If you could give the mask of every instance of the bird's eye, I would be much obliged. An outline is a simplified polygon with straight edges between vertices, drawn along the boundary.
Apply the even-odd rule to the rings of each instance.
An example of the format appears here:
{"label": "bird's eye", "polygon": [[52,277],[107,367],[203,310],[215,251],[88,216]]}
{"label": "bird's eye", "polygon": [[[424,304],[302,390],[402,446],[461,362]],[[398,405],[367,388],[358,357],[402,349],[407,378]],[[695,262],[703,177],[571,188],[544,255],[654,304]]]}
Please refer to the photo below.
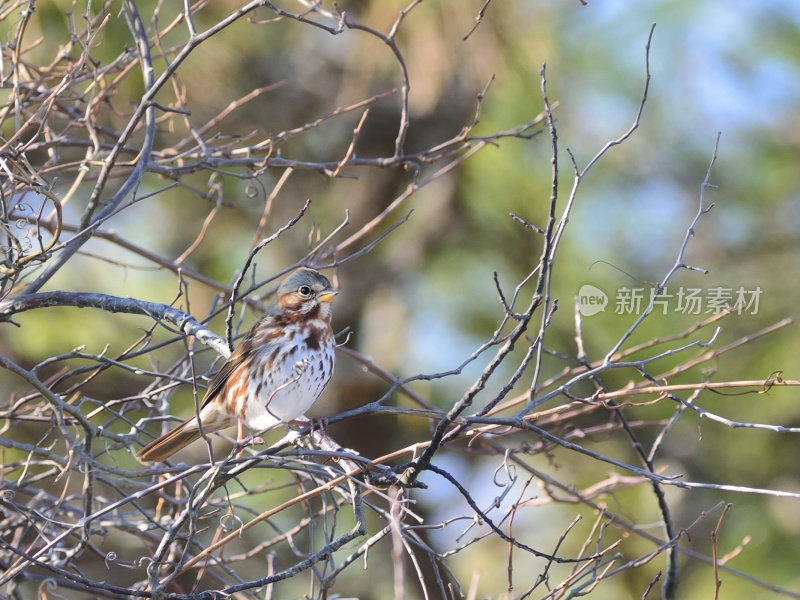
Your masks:
{"label": "bird's eye", "polygon": [[300,295],[306,297],[311,295],[311,289],[308,285],[304,285],[300,287],[298,291]]}

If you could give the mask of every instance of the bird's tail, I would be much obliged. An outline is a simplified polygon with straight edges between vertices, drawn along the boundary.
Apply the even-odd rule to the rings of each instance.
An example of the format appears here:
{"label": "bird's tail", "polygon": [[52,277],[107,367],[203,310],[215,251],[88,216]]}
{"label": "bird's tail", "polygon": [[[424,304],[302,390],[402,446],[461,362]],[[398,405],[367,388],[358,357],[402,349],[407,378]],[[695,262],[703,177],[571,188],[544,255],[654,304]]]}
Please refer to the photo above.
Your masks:
{"label": "bird's tail", "polygon": [[[196,415],[143,447],[137,454],[137,458],[143,462],[162,462],[192,442],[201,437],[200,426]],[[204,404],[199,413],[199,417],[202,424],[202,433],[209,434],[224,429],[237,423],[237,418],[226,412],[219,411],[213,402]]]}
{"label": "bird's tail", "polygon": [[137,453],[137,458],[143,462],[161,462],[166,460],[174,454],[192,442],[201,437],[201,434],[196,423],[196,417],[186,421],[148,444]]}

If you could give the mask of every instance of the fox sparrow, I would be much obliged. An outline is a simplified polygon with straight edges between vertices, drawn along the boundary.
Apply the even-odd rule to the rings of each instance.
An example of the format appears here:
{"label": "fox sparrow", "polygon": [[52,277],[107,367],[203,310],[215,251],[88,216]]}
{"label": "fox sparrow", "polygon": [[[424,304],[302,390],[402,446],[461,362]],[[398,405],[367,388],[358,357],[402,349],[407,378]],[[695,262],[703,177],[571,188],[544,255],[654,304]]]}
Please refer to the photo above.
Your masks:
{"label": "fox sparrow", "polygon": [[211,381],[198,414],[142,448],[137,455],[141,461],[162,461],[201,436],[237,424],[241,442],[243,425],[260,432],[281,423],[288,423],[302,416],[316,400],[331,377],[334,365],[334,341],[331,325],[331,302],[337,293],[327,278],[317,271],[309,268],[301,268],[290,274],[280,285],[274,301]]}

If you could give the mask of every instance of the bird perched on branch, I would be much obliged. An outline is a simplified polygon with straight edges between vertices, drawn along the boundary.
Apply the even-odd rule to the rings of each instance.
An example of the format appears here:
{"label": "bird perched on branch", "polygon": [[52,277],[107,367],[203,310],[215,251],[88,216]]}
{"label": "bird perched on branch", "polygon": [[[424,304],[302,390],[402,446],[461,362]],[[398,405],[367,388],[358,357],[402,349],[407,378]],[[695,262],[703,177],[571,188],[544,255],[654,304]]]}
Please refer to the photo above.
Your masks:
{"label": "bird perched on branch", "polygon": [[331,302],[338,292],[324,275],[310,268],[301,268],[291,273],[280,285],[274,300],[212,380],[203,400],[199,413],[142,448],[136,456],[143,462],[162,462],[202,435],[214,432],[238,424],[238,441],[243,439],[243,425],[259,432],[281,423],[290,423],[303,415],[321,394],[333,372],[335,343],[331,325]]}

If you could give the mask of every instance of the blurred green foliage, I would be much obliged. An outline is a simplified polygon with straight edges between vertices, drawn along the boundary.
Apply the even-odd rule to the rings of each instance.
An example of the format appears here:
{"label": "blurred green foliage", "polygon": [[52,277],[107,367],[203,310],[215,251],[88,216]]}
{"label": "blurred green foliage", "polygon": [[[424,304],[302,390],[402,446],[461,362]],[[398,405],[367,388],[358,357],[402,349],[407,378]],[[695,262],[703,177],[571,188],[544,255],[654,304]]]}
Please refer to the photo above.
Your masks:
{"label": "blurred green foliage", "polygon": [[[763,289],[758,313],[725,318],[714,346],[719,348],[797,313],[800,228],[800,102],[799,7],[779,0],[760,2],[549,3],[521,0],[488,5],[484,19],[465,41],[483,2],[424,2],[409,13],[396,40],[407,61],[411,83],[408,153],[450,138],[472,120],[480,91],[492,77],[474,135],[487,135],[528,121],[542,110],[539,72],[544,62],[559,135],[559,209],[563,209],[574,178],[568,147],[581,169],[606,142],[620,136],[633,122],[645,82],[645,45],[651,22],[657,23],[650,57],[653,80],[640,127],[630,139],[606,155],[583,181],[555,265],[551,290],[560,303],[545,345],[559,353],[574,355],[574,298],[582,284],[594,284],[610,297],[606,312],[582,320],[588,360],[599,360],[637,316],[615,314],[617,289],[626,286],[648,289],[672,267],[695,211],[718,131],[723,133],[707,196],[715,208],[701,218],[685,260],[710,273],[680,271],[669,286]],[[496,271],[506,295],[538,261],[543,239],[508,217],[510,212],[545,227],[551,191],[550,139],[545,132],[529,140],[509,139],[483,149],[458,169],[411,196],[388,222],[414,210],[408,222],[366,255],[337,269],[342,288],[334,325],[354,328],[349,344],[402,376],[453,369],[490,335],[503,314],[492,277]],[[219,129],[226,135],[275,134],[401,84],[396,62],[376,39],[346,31],[336,36],[286,19],[259,26],[242,22],[207,41],[179,68],[177,82],[190,125],[200,128],[228,105],[257,87],[286,82],[226,117]],[[269,170],[252,183],[237,171],[183,177],[181,184],[122,212],[108,226],[147,251],[174,261],[196,240],[212,205],[220,210],[185,266],[229,286],[252,245],[266,199],[282,172]],[[666,439],[655,464],[667,473],[685,473],[688,480],[794,491],[800,490],[795,436],[728,428],[687,414]],[[751,538],[731,567],[798,592],[797,500],[745,494],[669,489],[676,525],[681,529],[720,500],[734,503],[721,528],[720,554]],[[347,237],[380,212],[412,181],[410,172],[355,167],[336,181],[299,168],[278,197],[264,233],[275,231],[311,197],[311,215],[324,236],[350,215]],[[179,305],[201,316],[219,299],[216,291],[194,283],[185,297],[174,275],[111,242],[94,240],[48,288],[102,292]],[[20,329],[2,325],[0,352],[28,366],[84,344],[90,352],[121,351],[149,323],[146,319],[60,308],[19,316]],[[798,335],[794,324],[672,379],[669,383],[762,379],[777,371],[797,380]],[[790,388],[761,394],[701,393],[698,405],[736,421],[799,426],[800,411]],[[337,162],[345,153],[361,113],[355,110],[295,139],[280,150],[285,158]],[[476,546],[456,568],[462,582],[479,571],[478,597],[516,597],[532,583],[518,564],[515,593],[505,593],[505,566],[495,559],[508,550],[498,539],[496,546]],[[49,62],[68,33],[67,9],[78,23],[82,8],[67,2],[38,3],[27,34],[42,40],[25,60]],[[399,122],[398,94],[373,104],[356,152],[360,157],[390,155]],[[317,412],[326,413],[377,399],[383,389],[341,358],[336,379]],[[366,452],[389,451],[412,424],[381,422],[338,426],[342,444]],[[309,249],[309,220],[258,256],[255,276],[262,279],[295,261]],[[112,2],[109,23],[89,53],[98,64],[106,64],[132,44],[129,29]],[[650,488],[638,486],[613,495],[608,507],[638,523],[658,522]],[[681,332],[709,314],[685,315],[672,311],[647,319],[626,346]],[[342,10],[386,33],[407,1],[341,2]],[[447,409],[486,363],[483,358],[455,378],[413,385],[439,406]],[[713,573],[709,566],[683,556],[681,598],[713,598]],[[563,478],[579,488],[597,481],[597,463],[558,449],[553,457]],[[533,531],[559,532],[577,513],[594,522],[589,510],[567,505],[542,509],[542,517],[518,524]],[[604,597],[639,598],[658,568],[631,571],[598,594]],[[584,440],[585,446],[637,465],[636,457],[618,431]],[[123,396],[137,387],[132,373],[109,371],[91,392],[98,398]],[[389,566],[369,565],[387,577],[370,592],[348,573],[339,592],[363,598],[390,597]],[[127,112],[142,94],[142,77],[127,77],[110,102]],[[161,73],[187,36],[183,26],[166,35],[154,65]],[[724,573],[722,593],[726,599],[753,598],[766,592]],[[210,2],[197,15],[200,32],[237,6],[236,2]],[[675,407],[666,401],[625,411],[630,419],[668,419]],[[717,512],[685,544],[708,556]],[[602,377],[609,390],[625,386],[636,374],[613,370]],[[170,181],[150,173],[138,193],[153,193]],[[0,385],[4,395],[22,392],[13,376],[3,373]],[[174,413],[190,414],[189,386],[183,388]],[[179,141],[186,132],[158,129],[162,145]],[[181,8],[164,3],[158,25],[162,28]],[[564,368],[563,360],[546,359],[544,378]],[[419,493],[420,512],[438,514],[439,507]],[[706,328],[668,347],[711,338]],[[686,357],[667,358],[651,372],[667,371]],[[67,211],[74,224],[86,199],[82,196]],[[477,459],[463,469],[490,470],[495,464]],[[157,2],[141,0],[140,11],[150,16]],[[167,87],[158,101],[174,102],[175,90]],[[175,347],[162,357],[163,365],[179,359]],[[422,165],[420,177],[430,175],[438,165]],[[642,438],[652,444],[655,429],[643,430]],[[505,380],[500,375],[488,390],[496,392]],[[217,318],[211,325],[221,334],[225,325]],[[0,35],[8,45],[10,21]],[[253,20],[272,18],[264,9]],[[639,553],[653,548],[641,541]]]}

